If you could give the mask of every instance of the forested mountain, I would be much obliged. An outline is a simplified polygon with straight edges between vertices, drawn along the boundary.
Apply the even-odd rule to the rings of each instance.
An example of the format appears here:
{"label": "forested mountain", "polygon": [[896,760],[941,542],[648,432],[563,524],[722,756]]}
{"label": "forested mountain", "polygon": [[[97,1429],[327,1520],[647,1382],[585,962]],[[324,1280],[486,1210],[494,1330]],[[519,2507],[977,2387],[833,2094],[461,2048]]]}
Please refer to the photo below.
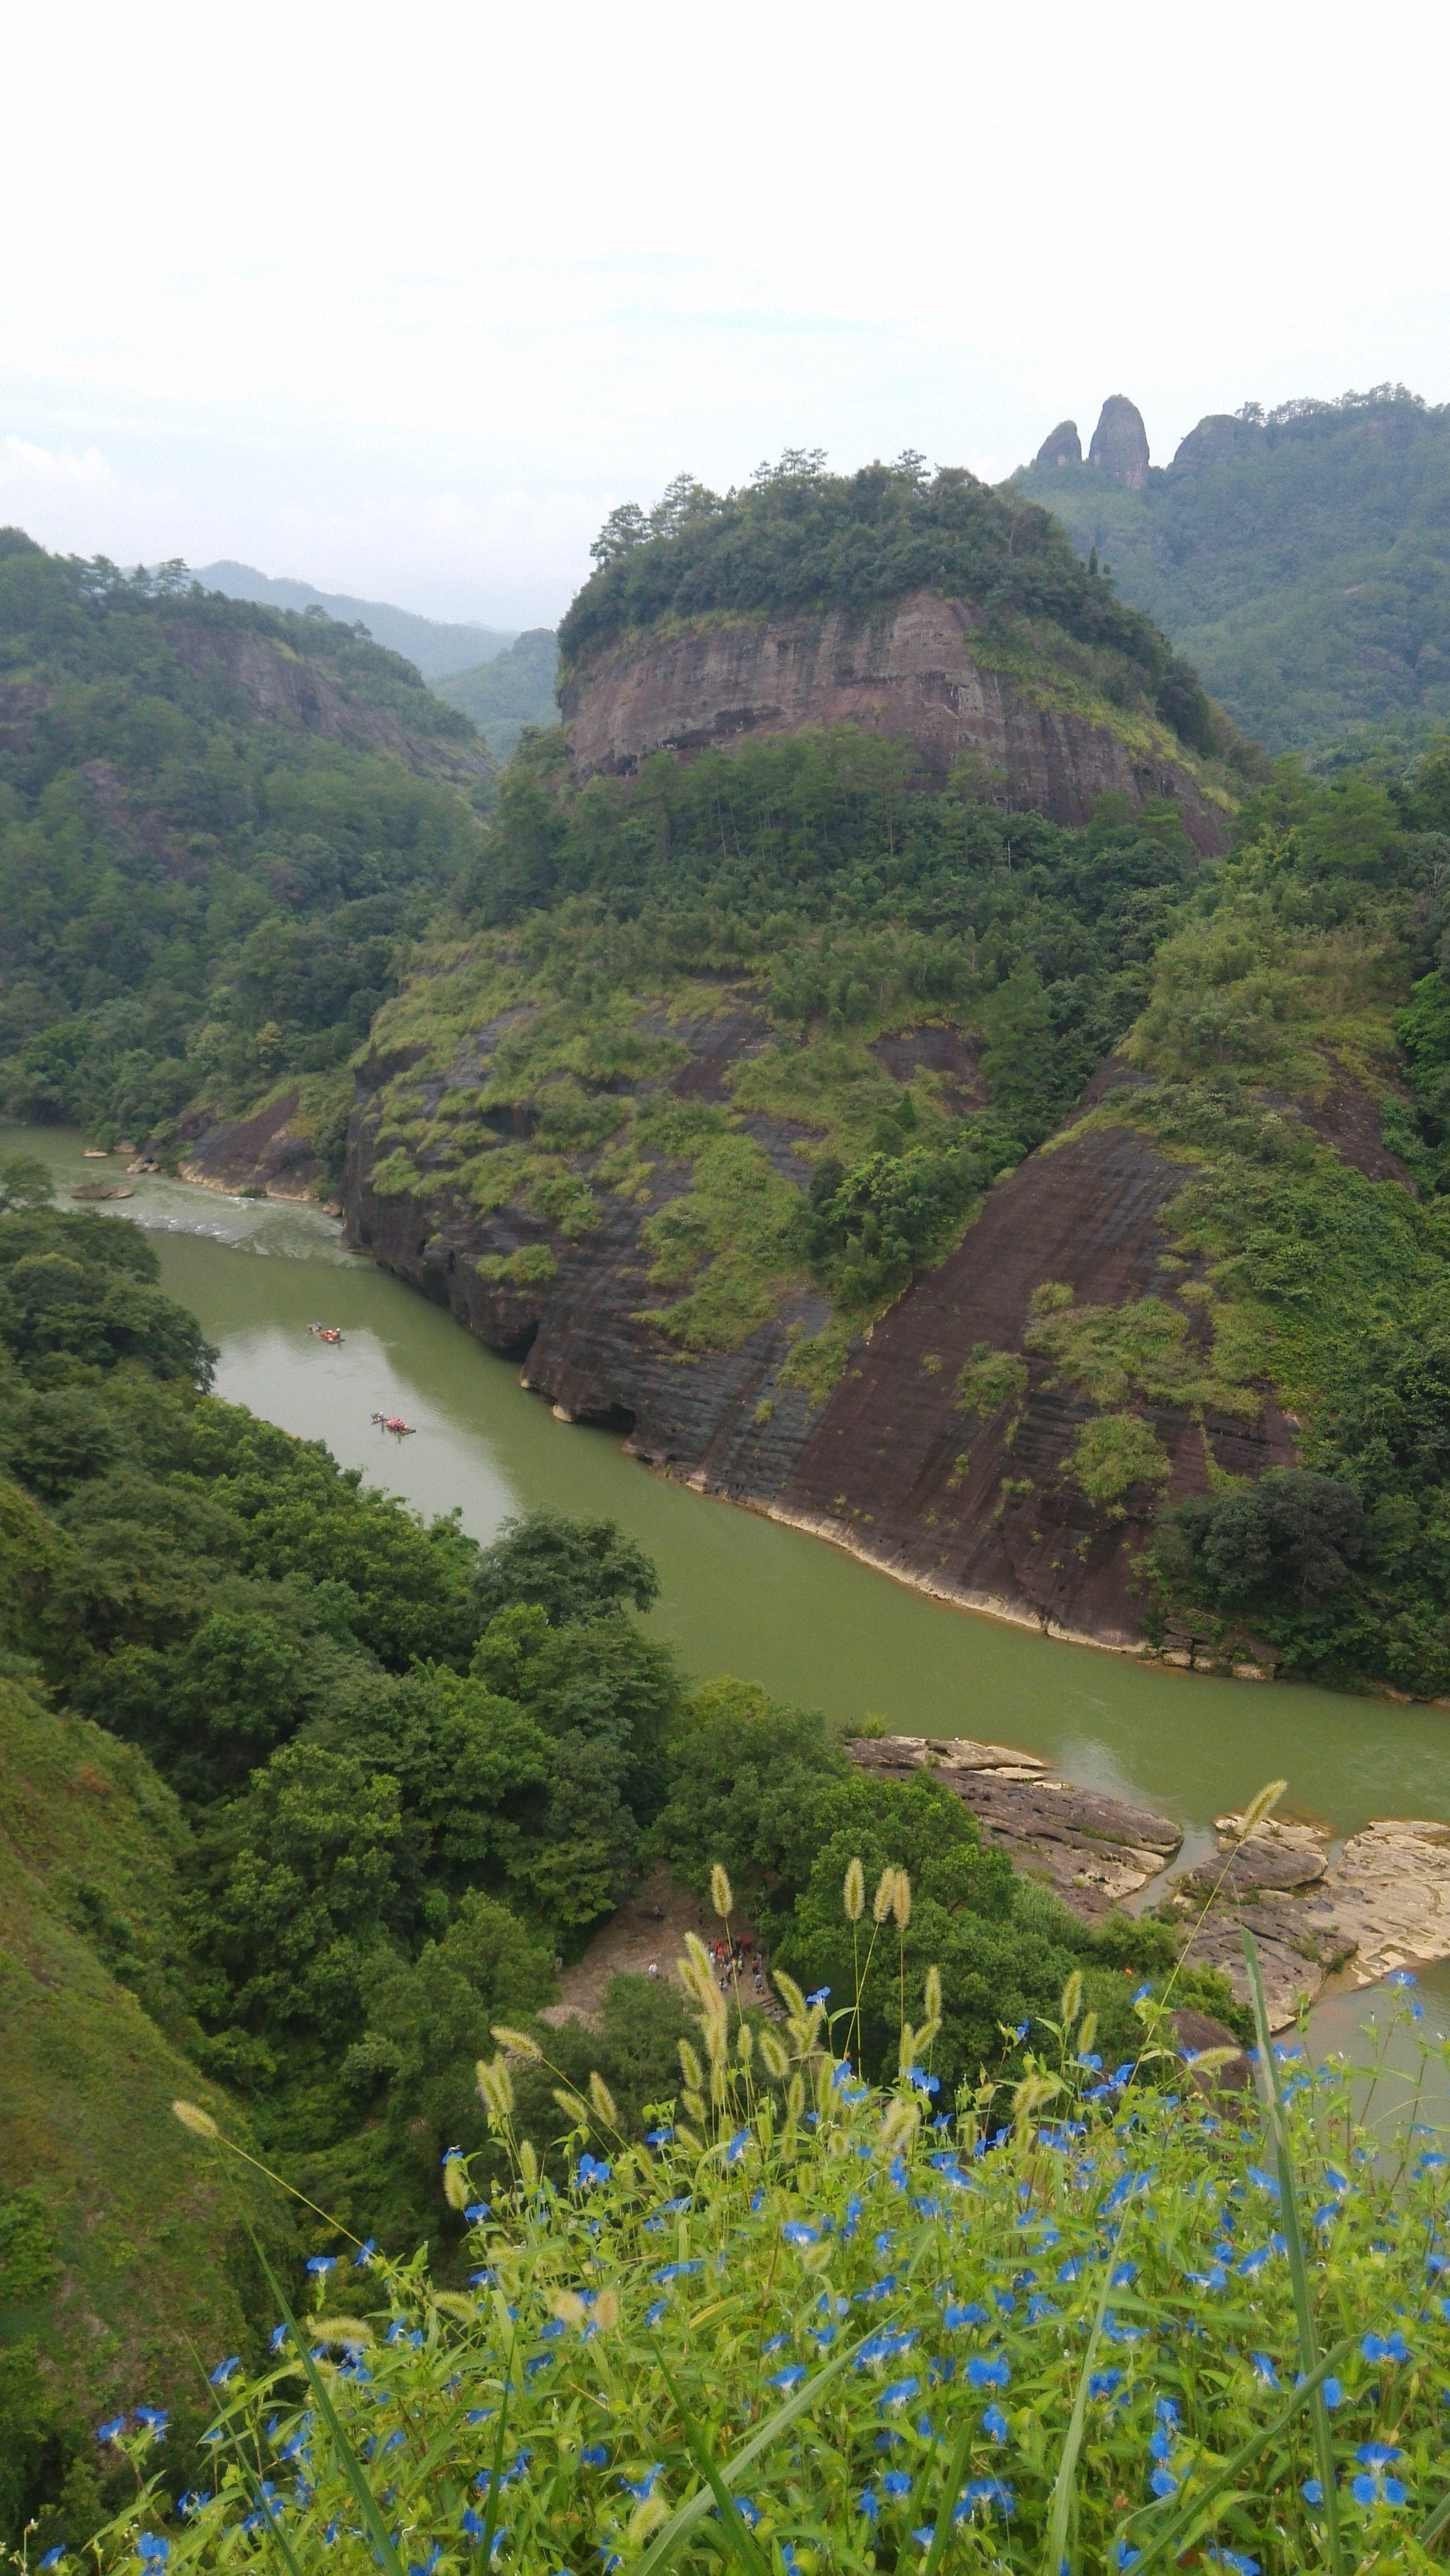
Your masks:
{"label": "forested mountain", "polygon": [[506,760],[526,727],[549,727],[560,721],[554,692],[559,657],[555,631],[540,629],[526,632],[491,659],[441,675],[431,682],[438,694],[463,710],[474,721],[497,761]]}
{"label": "forested mountain", "polygon": [[313,608],[348,626],[362,624],[373,642],[408,659],[425,680],[432,682],[448,672],[481,664],[504,652],[518,640],[512,631],[491,629],[483,624],[440,621],[379,601],[320,591],[306,581],[265,575],[248,565],[224,559],[196,569],[192,577],[204,588],[234,599],[302,614]]}
{"label": "forested mountain", "polygon": [[1415,740],[1450,718],[1450,405],[1431,406],[1398,385],[1332,402],[1307,400],[1207,417],[1185,438],[1167,468],[1148,467],[1146,443],[1095,441],[1096,461],[1083,461],[1075,423],[1064,422],[1009,488],[1043,505],[1065,524],[1080,555],[1109,565],[1121,596],[1154,618],[1244,732],[1273,750],[1316,750],[1362,728]]}
{"label": "forested mountain", "polygon": [[189,1105],[215,1116],[293,1091],[314,1134],[337,1155],[351,1091],[344,1065],[394,978],[399,943],[416,933],[477,850],[494,764],[468,719],[424,687],[411,665],[323,616],[291,614],[203,595],[176,566],[151,577],[47,555],[16,530],[0,534],[0,1098],[18,1115],[75,1118],[103,1141],[177,1138],[177,1114]]}

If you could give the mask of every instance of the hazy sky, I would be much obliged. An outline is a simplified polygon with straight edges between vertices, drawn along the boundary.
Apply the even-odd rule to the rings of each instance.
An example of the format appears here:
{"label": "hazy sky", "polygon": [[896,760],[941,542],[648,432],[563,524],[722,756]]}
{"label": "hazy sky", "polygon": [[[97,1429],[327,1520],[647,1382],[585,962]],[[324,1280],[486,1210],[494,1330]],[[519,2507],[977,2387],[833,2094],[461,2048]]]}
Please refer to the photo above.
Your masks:
{"label": "hazy sky", "polygon": [[1447,41],[1444,0],[1221,0],[1213,10],[1135,0],[889,9],[740,0],[731,8],[461,5],[169,0],[33,2],[9,22],[0,121],[0,513],[51,545],[125,560],[227,556],[426,611],[514,625],[554,621],[588,567],[587,543],[616,500],[649,499],[681,468],[723,487],[787,445],[824,447],[838,467],[910,446],[999,478],[1068,413],[1089,433],[1104,394],[1124,390],[1142,407],[1158,463],[1203,412],[1400,378],[1435,401],[1450,397],[1443,127]]}

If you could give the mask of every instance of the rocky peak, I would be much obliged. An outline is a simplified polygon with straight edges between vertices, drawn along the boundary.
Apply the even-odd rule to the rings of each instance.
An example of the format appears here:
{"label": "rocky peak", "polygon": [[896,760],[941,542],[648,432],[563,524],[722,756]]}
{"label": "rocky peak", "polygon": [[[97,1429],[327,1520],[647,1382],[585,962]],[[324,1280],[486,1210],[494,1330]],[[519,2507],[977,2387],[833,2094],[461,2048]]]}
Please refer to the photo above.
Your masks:
{"label": "rocky peak", "polygon": [[1146,484],[1149,462],[1149,448],[1144,422],[1136,405],[1122,395],[1109,396],[1104,402],[1087,458],[1090,465],[1127,489],[1142,489]]}
{"label": "rocky peak", "polygon": [[1038,451],[1033,461],[1034,465],[1060,468],[1069,464],[1079,465],[1083,461],[1080,437],[1076,421],[1066,418],[1055,427]]}
{"label": "rocky peak", "polygon": [[1266,436],[1262,426],[1234,415],[1206,415],[1181,441],[1169,469],[1170,473],[1190,472],[1203,469],[1227,457],[1266,445]]}

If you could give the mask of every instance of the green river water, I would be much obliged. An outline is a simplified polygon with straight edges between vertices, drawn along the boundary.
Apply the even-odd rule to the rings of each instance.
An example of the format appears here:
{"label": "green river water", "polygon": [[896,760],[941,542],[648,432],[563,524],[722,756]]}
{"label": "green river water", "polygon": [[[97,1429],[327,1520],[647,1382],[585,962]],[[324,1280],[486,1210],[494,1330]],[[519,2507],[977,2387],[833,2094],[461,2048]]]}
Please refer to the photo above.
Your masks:
{"label": "green river water", "polygon": [[[64,1130],[0,1128],[0,1151],[42,1154],[64,1191],[101,1176],[134,1192],[114,1213],[146,1227],[158,1249],[165,1288],[197,1313],[221,1353],[216,1390],[299,1434],[324,1439],[335,1456],[430,1514],[458,1507],[467,1530],[487,1539],[507,1514],[538,1503],[617,1518],[659,1563],[663,1595],[653,1620],[699,1676],[732,1671],[847,1722],[871,1711],[895,1731],[985,1737],[1033,1750],[1078,1778],[1173,1814],[1205,1849],[1212,1816],[1241,1803],[1268,1777],[1288,1778],[1287,1807],[1349,1833],[1374,1814],[1450,1818],[1450,1713],[1285,1685],[1255,1685],[1186,1674],[1055,1641],[927,1599],[827,1544],[654,1475],[623,1454],[618,1436],[556,1422],[546,1402],[519,1389],[516,1367],[485,1351],[446,1313],[344,1248],[339,1227],[315,1208],[233,1198],[159,1179],[123,1180],[121,1158],[85,1163],[81,1138]],[[399,1443],[370,1425],[373,1410],[399,1411],[418,1431]],[[343,1347],[320,1346],[305,1328],[316,1318],[343,1327]]]}

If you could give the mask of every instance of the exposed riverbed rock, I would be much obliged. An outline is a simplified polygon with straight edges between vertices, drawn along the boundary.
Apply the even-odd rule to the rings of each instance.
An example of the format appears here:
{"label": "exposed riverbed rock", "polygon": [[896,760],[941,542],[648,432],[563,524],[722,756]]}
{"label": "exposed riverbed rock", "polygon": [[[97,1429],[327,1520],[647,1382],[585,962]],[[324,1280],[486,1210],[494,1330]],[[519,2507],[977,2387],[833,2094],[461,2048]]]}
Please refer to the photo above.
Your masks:
{"label": "exposed riverbed rock", "polygon": [[[1346,1841],[1335,1859],[1325,1827],[1272,1817],[1242,1840],[1238,1816],[1216,1819],[1221,1855],[1165,1880],[1158,1910],[1189,1933],[1184,1957],[1222,1972],[1240,2003],[1250,2000],[1241,1933],[1248,1927],[1257,1947],[1271,2028],[1286,2028],[1340,1969],[1361,1986],[1377,1982],[1396,1969],[1450,1957],[1450,1824],[1418,1820],[1377,1820]],[[904,1781],[924,1765],[977,1816],[985,1838],[1006,1852],[1016,1869],[1045,1881],[1083,1921],[1100,1921],[1121,1901],[1165,1874],[1184,1837],[1176,1822],[1059,1776],[1029,1751],[974,1740],[882,1735],[848,1740],[845,1749],[860,1769],[880,1779]],[[1179,2036],[1185,2050],[1221,2044],[1230,2034],[1211,2039]]]}
{"label": "exposed riverbed rock", "polygon": [[1164,1869],[1182,1842],[1182,1829],[1173,1821],[1051,1774],[1043,1763],[1005,1747],[900,1736],[848,1740],[846,1750],[861,1770],[885,1780],[904,1780],[924,1765],[977,1816],[985,1839],[1005,1851],[1015,1867],[1044,1880],[1086,1921],[1102,1920],[1117,1899],[1137,1891]]}
{"label": "exposed riverbed rock", "polygon": [[925,773],[939,785],[964,753],[978,756],[997,802],[1071,825],[1085,824],[1104,793],[1123,794],[1135,812],[1149,796],[1177,800],[1185,830],[1201,853],[1219,853],[1228,845],[1228,808],[1204,790],[1165,732],[1156,748],[1132,747],[1118,732],[990,667],[980,610],[923,589],[876,612],[722,614],[626,633],[569,676],[560,694],[573,764],[578,776],[632,773],[648,755],[665,747],[684,754],[754,733],[846,724],[916,743]]}
{"label": "exposed riverbed rock", "polygon": [[298,1094],[293,1090],[244,1119],[209,1123],[203,1113],[190,1113],[181,1121],[186,1150],[179,1175],[188,1182],[230,1193],[246,1191],[287,1200],[315,1199],[326,1180],[307,1125],[298,1119]]}

